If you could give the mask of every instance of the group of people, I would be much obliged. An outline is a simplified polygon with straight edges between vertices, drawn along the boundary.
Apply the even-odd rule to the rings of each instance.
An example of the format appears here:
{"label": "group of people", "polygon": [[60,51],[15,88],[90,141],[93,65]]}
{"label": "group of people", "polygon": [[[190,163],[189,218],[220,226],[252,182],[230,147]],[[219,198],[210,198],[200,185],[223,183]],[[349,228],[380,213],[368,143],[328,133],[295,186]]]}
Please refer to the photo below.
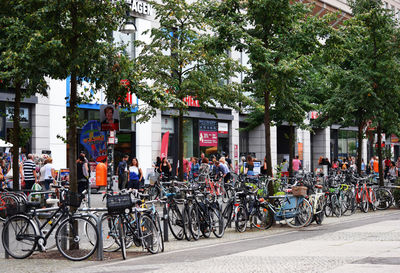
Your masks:
{"label": "group of people", "polygon": [[129,162],[129,155],[124,155],[121,162],[120,161],[117,168],[118,182],[118,186],[119,190],[126,189],[133,189],[140,190],[144,185],[144,178],[142,169],[139,167],[139,163],[138,159],[134,157]]}

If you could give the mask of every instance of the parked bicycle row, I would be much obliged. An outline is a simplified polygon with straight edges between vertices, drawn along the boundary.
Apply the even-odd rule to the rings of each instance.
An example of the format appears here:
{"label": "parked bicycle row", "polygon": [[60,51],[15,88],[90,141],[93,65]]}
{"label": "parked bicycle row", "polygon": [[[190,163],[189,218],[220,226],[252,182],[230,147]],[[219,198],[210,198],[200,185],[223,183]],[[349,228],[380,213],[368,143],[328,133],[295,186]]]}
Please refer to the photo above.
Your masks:
{"label": "parked bicycle row", "polygon": [[[133,190],[123,190],[117,193],[109,192],[104,194],[103,198],[106,202],[105,214],[82,209],[88,206],[84,195],[74,193],[60,186],[54,186],[53,197],[46,199],[58,204],[56,208],[40,209],[42,204],[28,201],[28,197],[23,192],[0,192],[0,215],[5,222],[2,233],[2,242],[7,254],[15,258],[27,258],[35,251],[45,251],[56,247],[65,258],[78,261],[90,257],[100,245],[103,251],[121,251],[124,259],[126,258],[126,249],[135,246],[146,250],[153,254],[164,251],[164,233],[169,231],[178,240],[196,240],[213,236],[222,238],[226,229],[232,226],[239,232],[245,232],[248,228],[267,229],[275,222],[285,223],[292,227],[303,227],[315,222],[321,225],[325,216],[333,216],[352,215],[358,208],[364,212],[377,209],[385,209],[398,202],[393,193],[399,187],[388,181],[385,187],[378,187],[373,176],[359,177],[349,171],[338,174],[332,174],[323,180],[318,176],[308,173],[291,178],[272,178],[265,176],[232,175],[229,181],[224,181],[223,177],[217,177],[204,174],[189,182],[163,181],[161,174],[156,181],[141,191]],[[162,220],[167,221],[168,229],[163,229]],[[269,194],[268,188],[274,188],[275,195]],[[48,211],[47,215],[39,217],[42,211]],[[165,208],[162,217],[159,212],[160,208]]]}

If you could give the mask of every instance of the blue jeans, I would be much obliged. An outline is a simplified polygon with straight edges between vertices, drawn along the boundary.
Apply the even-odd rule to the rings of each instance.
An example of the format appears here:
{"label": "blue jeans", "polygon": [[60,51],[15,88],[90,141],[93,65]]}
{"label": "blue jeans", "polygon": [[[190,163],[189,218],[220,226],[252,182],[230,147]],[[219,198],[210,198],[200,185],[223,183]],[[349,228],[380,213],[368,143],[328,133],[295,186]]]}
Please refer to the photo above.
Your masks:
{"label": "blue jeans", "polygon": [[[45,179],[44,182],[44,189],[45,191],[49,191],[50,189],[50,185],[53,181],[53,179]],[[45,194],[45,198],[48,199],[48,194]]]}

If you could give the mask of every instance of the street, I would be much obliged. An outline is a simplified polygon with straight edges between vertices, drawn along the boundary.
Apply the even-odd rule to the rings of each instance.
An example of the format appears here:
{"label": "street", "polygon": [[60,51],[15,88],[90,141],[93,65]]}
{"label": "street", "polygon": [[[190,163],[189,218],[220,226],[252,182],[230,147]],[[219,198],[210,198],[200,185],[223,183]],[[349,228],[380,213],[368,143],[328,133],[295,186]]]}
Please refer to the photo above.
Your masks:
{"label": "street", "polygon": [[[321,226],[314,224],[307,228],[297,230],[278,224],[266,231],[250,230],[243,233],[238,233],[232,229],[228,229],[223,239],[210,238],[197,241],[177,241],[170,236],[170,241],[165,244],[165,252],[155,255],[144,253],[138,248],[129,249],[139,255],[129,256],[124,262],[119,252],[115,253],[114,258],[99,262],[94,260],[81,262],[71,262],[61,258],[53,259],[40,258],[40,254],[25,260],[3,259],[3,249],[1,253],[0,267],[4,273],[19,272],[70,272],[75,269],[82,273],[113,272],[306,272],[354,272],[358,271],[369,272],[400,272],[400,212],[396,208],[385,211],[372,212],[365,214],[359,212],[349,217],[333,218],[327,218]],[[101,196],[96,194],[96,200]]]}

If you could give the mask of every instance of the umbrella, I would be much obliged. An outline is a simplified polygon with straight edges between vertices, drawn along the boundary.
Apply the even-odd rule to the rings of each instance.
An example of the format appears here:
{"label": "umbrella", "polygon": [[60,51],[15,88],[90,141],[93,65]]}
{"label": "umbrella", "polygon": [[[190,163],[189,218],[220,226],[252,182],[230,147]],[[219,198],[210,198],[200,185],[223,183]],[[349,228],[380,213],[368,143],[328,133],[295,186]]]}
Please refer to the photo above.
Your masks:
{"label": "umbrella", "polygon": [[0,140],[0,148],[9,148],[14,146],[12,144],[1,139]]}

